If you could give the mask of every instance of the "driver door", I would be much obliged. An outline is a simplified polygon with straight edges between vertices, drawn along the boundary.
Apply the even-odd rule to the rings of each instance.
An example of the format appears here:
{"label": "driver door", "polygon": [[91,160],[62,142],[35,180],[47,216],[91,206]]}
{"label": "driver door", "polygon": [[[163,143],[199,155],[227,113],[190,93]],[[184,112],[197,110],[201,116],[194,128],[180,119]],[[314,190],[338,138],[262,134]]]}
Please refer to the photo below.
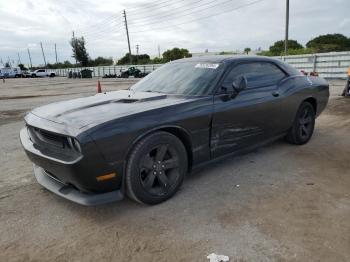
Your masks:
{"label": "driver door", "polygon": [[[225,76],[222,84],[223,88],[219,89],[217,93],[214,97],[214,110],[212,122],[211,144],[211,156],[214,158],[248,147],[253,146],[264,141],[278,133],[282,127],[280,123],[281,113],[281,105],[278,90],[278,83],[287,75],[273,63],[265,62],[248,62],[234,65]],[[240,76],[246,77],[247,81],[247,88],[239,93],[235,98],[228,98],[227,94],[233,92],[232,83]]]}

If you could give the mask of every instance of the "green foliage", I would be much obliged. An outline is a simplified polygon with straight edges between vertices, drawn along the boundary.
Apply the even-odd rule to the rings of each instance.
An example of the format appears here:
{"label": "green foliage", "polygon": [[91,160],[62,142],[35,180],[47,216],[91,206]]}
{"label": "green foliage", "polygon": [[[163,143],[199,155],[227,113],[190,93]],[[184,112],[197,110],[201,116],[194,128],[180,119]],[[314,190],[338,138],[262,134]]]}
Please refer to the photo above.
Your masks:
{"label": "green foliage", "polygon": [[313,49],[317,52],[322,52],[349,51],[350,49],[350,39],[345,36],[341,34],[328,34],[324,35],[321,35],[309,41],[306,45],[308,48],[312,48]]}
{"label": "green foliage", "polygon": [[[147,64],[151,63],[151,60],[149,55],[147,54],[141,54],[139,55],[131,55],[132,59],[132,64]],[[126,53],[122,58],[118,60],[117,64],[119,65],[123,65],[130,64],[130,62],[129,53]]]}
{"label": "green foliage", "polygon": [[72,37],[70,44],[72,47],[73,54],[72,57],[76,59],[80,64],[82,66],[88,66],[89,60],[89,55],[87,52],[85,45],[85,41],[84,37],[76,38],[77,37]]}
{"label": "green foliage", "polygon": [[[270,51],[272,55],[277,56],[282,54],[283,52],[284,54],[284,47],[285,41],[283,40],[282,40],[275,42],[271,47],[270,45],[269,51]],[[302,49],[303,47],[302,45],[295,40],[288,40],[288,50],[291,49]]]}
{"label": "green foliage", "polygon": [[160,64],[164,63],[163,59],[158,57],[156,57],[150,61],[152,62],[150,63],[156,64]]}
{"label": "green foliage", "polygon": [[28,70],[28,68],[27,68],[22,64],[18,64],[18,66],[21,70],[22,71]]}
{"label": "green foliage", "polygon": [[218,54],[220,55],[232,55],[236,53],[229,51],[228,51],[223,51]]}
{"label": "green foliage", "polygon": [[105,58],[100,56],[95,59],[93,59],[89,60],[89,66],[109,66],[113,65],[113,59],[112,57],[108,58]]}
{"label": "green foliage", "polygon": [[248,56],[249,52],[251,52],[251,48],[247,47],[244,49],[244,51]]}
{"label": "green foliage", "polygon": [[48,69],[66,68],[71,68],[76,66],[74,65],[70,62],[67,60],[62,63],[56,63],[52,64],[48,63],[47,66]]}
{"label": "green foliage", "polygon": [[[304,48],[300,49],[288,49],[288,55],[296,55],[311,54],[315,53],[315,50],[311,48]],[[256,55],[267,56],[276,56],[273,52],[269,51],[263,51],[259,53]],[[284,56],[284,51],[279,54],[280,56]]]}
{"label": "green foliage", "polygon": [[183,48],[180,49],[180,48],[175,47],[175,48],[168,50],[163,53],[163,61],[166,62],[172,61],[174,60],[181,59],[187,57],[192,57],[192,53],[191,55],[188,50]]}
{"label": "green foliage", "polygon": [[[297,55],[310,54],[314,54],[315,52],[315,50],[311,48],[303,48],[301,49],[288,49],[288,55]],[[281,55],[283,56],[285,55],[284,50]]]}

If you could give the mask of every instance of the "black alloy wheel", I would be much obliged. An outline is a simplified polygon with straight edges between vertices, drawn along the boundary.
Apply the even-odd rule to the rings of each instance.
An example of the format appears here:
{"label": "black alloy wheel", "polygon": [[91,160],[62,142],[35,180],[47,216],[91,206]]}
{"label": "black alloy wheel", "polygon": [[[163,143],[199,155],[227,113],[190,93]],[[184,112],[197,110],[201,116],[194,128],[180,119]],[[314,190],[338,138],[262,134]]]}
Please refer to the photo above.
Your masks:
{"label": "black alloy wheel", "polygon": [[180,187],[187,172],[187,153],[185,148],[181,141],[175,136],[166,132],[157,132],[146,137],[137,144],[131,154],[127,165],[126,176],[127,193],[129,197],[139,202],[147,204],[157,204],[170,198]]}
{"label": "black alloy wheel", "polygon": [[168,144],[162,144],[157,146],[148,152],[139,163],[140,177],[143,188],[149,193],[153,195],[158,196],[166,195],[176,184],[180,177],[179,168],[179,158],[176,151],[174,147]]}
{"label": "black alloy wheel", "polygon": [[315,110],[313,106],[308,102],[303,102],[299,108],[294,122],[292,127],[288,133],[286,137],[287,141],[293,144],[300,145],[307,143],[311,138],[313,134],[315,123]]}

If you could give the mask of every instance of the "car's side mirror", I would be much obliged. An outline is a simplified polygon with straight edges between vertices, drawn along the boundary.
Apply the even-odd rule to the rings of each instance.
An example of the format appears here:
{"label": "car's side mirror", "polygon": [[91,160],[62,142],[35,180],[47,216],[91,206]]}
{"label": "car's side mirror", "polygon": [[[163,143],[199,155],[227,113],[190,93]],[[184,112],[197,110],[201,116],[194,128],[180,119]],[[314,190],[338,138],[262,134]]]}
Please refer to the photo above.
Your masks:
{"label": "car's side mirror", "polygon": [[247,80],[245,76],[239,76],[232,84],[233,89],[238,93],[242,91],[247,88]]}

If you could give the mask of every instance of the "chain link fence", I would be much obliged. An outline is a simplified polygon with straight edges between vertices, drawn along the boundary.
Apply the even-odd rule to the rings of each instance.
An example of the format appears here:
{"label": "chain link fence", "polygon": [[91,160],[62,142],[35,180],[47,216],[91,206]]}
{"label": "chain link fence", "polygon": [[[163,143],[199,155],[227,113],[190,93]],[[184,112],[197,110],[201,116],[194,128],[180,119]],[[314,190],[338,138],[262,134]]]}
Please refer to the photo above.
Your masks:
{"label": "chain link fence", "polygon": [[77,67],[73,68],[55,69],[56,75],[59,76],[64,76],[68,77],[70,70],[73,74],[75,72],[79,72],[84,69],[88,69],[92,71],[92,76],[95,77],[102,77],[106,75],[119,75],[124,71],[131,67],[134,67],[140,70],[144,73],[149,73],[155,70],[161,66],[163,64],[147,64],[145,65],[133,65],[113,66],[109,66],[87,67]]}
{"label": "chain link fence", "polygon": [[[350,52],[334,52],[330,53],[325,53],[302,55],[296,55],[283,57],[274,57],[285,61],[299,70],[303,70],[309,73],[314,71],[319,73],[319,76],[326,78],[338,79],[347,77],[347,70],[350,65]],[[120,75],[121,71],[126,71],[130,67],[134,67],[140,70],[145,73],[149,73],[159,68],[163,64],[147,64],[145,65],[134,65],[112,66],[85,67],[81,67],[60,69],[55,69],[56,75],[61,76],[68,76],[70,71],[75,72],[79,72],[84,69],[88,69],[92,70],[92,77],[102,77],[107,74],[108,75]]]}

